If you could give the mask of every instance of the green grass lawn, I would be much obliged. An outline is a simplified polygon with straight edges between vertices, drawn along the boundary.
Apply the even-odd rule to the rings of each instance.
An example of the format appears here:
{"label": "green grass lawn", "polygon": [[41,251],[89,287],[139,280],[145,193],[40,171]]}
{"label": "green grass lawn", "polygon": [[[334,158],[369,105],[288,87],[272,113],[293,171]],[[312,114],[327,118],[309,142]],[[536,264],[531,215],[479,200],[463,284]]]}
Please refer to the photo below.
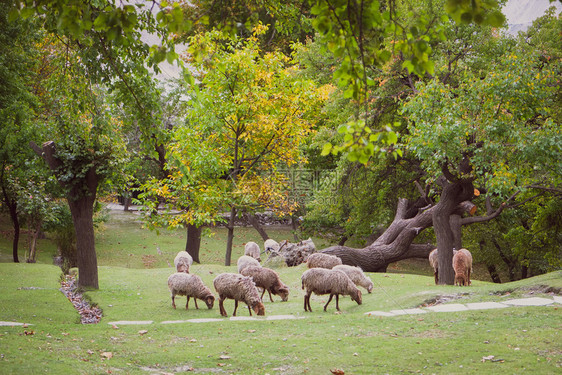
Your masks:
{"label": "green grass lawn", "polygon": [[[100,374],[165,374],[189,371],[207,374],[330,374],[330,370],[341,369],[347,374],[396,374],[400,373],[443,374],[481,373],[486,374],[551,374],[559,372],[562,365],[562,306],[523,307],[387,317],[367,316],[366,312],[377,310],[387,311],[415,307],[438,296],[455,296],[453,303],[497,301],[531,295],[551,297],[542,293],[562,288],[562,272],[556,272],[512,283],[498,284],[474,280],[472,287],[434,286],[432,274],[425,269],[419,274],[402,272],[395,266],[386,274],[370,274],[375,286],[372,294],[363,293],[363,305],[358,305],[346,297],[340,301],[341,314],[336,314],[334,302],[323,312],[326,296],[312,296],[312,313],[304,313],[300,278],[305,266],[288,268],[276,263],[274,267],[291,289],[289,302],[265,300],[266,316],[290,314],[304,319],[282,320],[232,321],[220,317],[217,305],[209,311],[201,301],[199,311],[191,303],[188,311],[184,310],[185,297],[177,297],[177,310],[172,309],[166,279],[173,271],[172,262],[176,252],[184,247],[184,232],[156,234],[145,230],[134,216],[112,219],[98,235],[99,273],[100,290],[87,292],[87,296],[104,310],[102,322],[96,325],[80,325],[78,314],[60,291],[60,269],[47,263],[52,256],[44,249],[38,264],[14,264],[6,261],[12,249],[0,241],[0,250],[4,264],[0,262],[0,320],[30,323],[28,327],[0,327],[0,374],[55,373]],[[223,266],[224,232],[220,230],[213,236],[204,240],[201,256],[203,263],[192,268],[212,290],[212,281],[220,272],[236,272],[236,266]],[[251,229],[237,229],[233,260],[243,253],[243,242],[260,239]],[[106,323],[121,320],[151,320],[153,324],[135,326],[121,325],[114,327]],[[170,324],[161,322],[216,317],[219,322]],[[275,236],[291,236],[290,231],[275,229]],[[248,310],[241,304],[238,316],[248,317]],[[235,305],[231,300],[225,306],[230,316]]]}

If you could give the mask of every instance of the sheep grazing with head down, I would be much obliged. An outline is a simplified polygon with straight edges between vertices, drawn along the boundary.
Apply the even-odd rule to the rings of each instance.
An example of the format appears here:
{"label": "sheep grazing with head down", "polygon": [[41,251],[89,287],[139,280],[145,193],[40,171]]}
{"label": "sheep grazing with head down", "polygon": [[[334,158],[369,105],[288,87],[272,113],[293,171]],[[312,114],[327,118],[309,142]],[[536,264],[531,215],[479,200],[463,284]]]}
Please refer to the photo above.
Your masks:
{"label": "sheep grazing with head down", "polygon": [[224,307],[224,300],[228,298],[235,300],[235,308],[233,314],[235,317],[239,301],[243,302],[247,304],[250,316],[252,316],[252,308],[256,314],[261,316],[265,315],[265,308],[262,302],[257,288],[251,277],[244,276],[239,274],[229,273],[224,273],[217,276],[214,280],[214,286],[219,296],[219,302],[220,314],[223,316],[228,316]]}
{"label": "sheep grazing with head down", "polygon": [[174,260],[174,264],[177,272],[182,272],[189,273],[189,270],[193,262],[193,259],[190,254],[185,251],[179,251]]}
{"label": "sheep grazing with head down", "polygon": [[331,269],[341,271],[347,274],[349,278],[353,281],[356,286],[360,286],[366,289],[370,294],[373,289],[373,283],[369,277],[365,275],[361,268],[348,265],[337,265]]}
{"label": "sheep grazing with head down", "polygon": [[336,270],[320,268],[313,268],[304,272],[301,278],[302,282],[302,289],[306,289],[304,300],[304,310],[312,312],[310,304],[310,297],[312,293],[319,295],[330,294],[329,300],[324,307],[325,312],[334,295],[336,296],[336,308],[339,312],[339,295],[350,295],[353,301],[361,305],[362,301],[361,291],[357,288],[353,282],[344,272]]}
{"label": "sheep grazing with head down", "polygon": [[[437,286],[439,280],[438,279],[438,251],[439,250],[435,249],[430,252],[429,257],[429,262],[434,271],[434,275],[435,283]],[[454,249],[453,249],[453,257],[458,251]]]}
{"label": "sheep grazing with head down", "polygon": [[271,269],[259,266],[247,266],[240,272],[242,275],[252,277],[253,280],[258,288],[262,288],[263,290],[261,297],[262,301],[266,290],[268,291],[271,303],[273,301],[271,294],[278,295],[282,298],[282,301],[287,301],[289,294],[289,288],[280,279],[278,273]]}
{"label": "sheep grazing with head down", "polygon": [[261,267],[260,263],[254,258],[250,256],[245,255],[240,257],[237,261],[237,267],[239,274],[245,267],[250,266],[254,266]]}
{"label": "sheep grazing with head down", "polygon": [[455,274],[455,285],[463,286],[467,286],[471,285],[470,277],[472,269],[472,256],[470,252],[466,249],[461,249],[453,255],[453,267]]}
{"label": "sheep grazing with head down", "polygon": [[187,296],[186,309],[188,309],[189,301],[192,296],[194,299],[196,307],[198,310],[197,299],[200,299],[206,302],[208,308],[212,310],[215,298],[210,289],[206,286],[204,284],[199,276],[182,272],[178,272],[169,276],[168,281],[168,286],[171,293],[172,303],[173,308],[176,309],[175,298],[176,295]]}
{"label": "sheep grazing with head down", "polygon": [[244,255],[249,256],[259,261],[261,261],[260,254],[260,249],[258,244],[254,242],[250,241],[245,244],[245,250]]}
{"label": "sheep grazing with head down", "polygon": [[336,266],[342,264],[342,260],[338,257],[333,255],[322,253],[314,253],[309,255],[306,262],[308,268],[322,268],[331,269]]}
{"label": "sheep grazing with head down", "polygon": [[272,253],[270,252],[277,253],[278,253],[280,249],[280,246],[278,242],[272,239],[266,239],[264,243],[264,251],[267,253]]}

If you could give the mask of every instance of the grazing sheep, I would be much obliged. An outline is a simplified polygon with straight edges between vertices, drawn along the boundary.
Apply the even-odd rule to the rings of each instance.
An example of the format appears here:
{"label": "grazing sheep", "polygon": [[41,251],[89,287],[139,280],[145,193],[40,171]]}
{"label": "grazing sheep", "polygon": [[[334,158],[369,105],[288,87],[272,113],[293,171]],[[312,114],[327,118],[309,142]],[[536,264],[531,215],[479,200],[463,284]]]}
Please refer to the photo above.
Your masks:
{"label": "grazing sheep", "polygon": [[438,254],[437,249],[435,249],[431,251],[429,255],[429,262],[434,271],[434,276],[436,286],[438,283]]}
{"label": "grazing sheep", "polygon": [[245,250],[244,255],[253,257],[255,259],[261,262],[260,253],[260,249],[258,244],[254,242],[250,241],[245,244]]}
{"label": "grazing sheep", "polygon": [[260,263],[254,258],[250,256],[244,255],[239,258],[237,262],[237,267],[239,274],[246,267],[251,265],[252,266],[256,266],[261,267]]}
{"label": "grazing sheep", "polygon": [[206,287],[199,276],[182,272],[178,272],[169,276],[168,281],[168,286],[171,293],[172,303],[173,308],[176,309],[175,298],[176,295],[187,296],[186,310],[188,308],[189,301],[192,296],[194,299],[196,308],[198,309],[197,298],[198,298],[206,302],[208,308],[212,310],[215,298],[210,289]]}
{"label": "grazing sheep", "polygon": [[189,270],[193,262],[193,258],[185,251],[179,251],[174,260],[174,264],[177,272],[182,272],[189,273]]}
{"label": "grazing sheep", "polygon": [[271,294],[278,295],[282,298],[282,301],[287,301],[289,294],[289,288],[280,279],[278,273],[271,269],[259,266],[246,266],[240,273],[245,276],[250,276],[253,280],[258,288],[264,288],[261,297],[262,301],[266,290],[268,291],[271,303],[273,301]]}
{"label": "grazing sheep", "polygon": [[369,277],[365,275],[361,268],[348,265],[337,265],[331,269],[341,271],[347,274],[349,278],[353,281],[356,286],[360,286],[366,289],[370,294],[373,289],[373,283]]}
{"label": "grazing sheep", "polygon": [[339,295],[350,295],[353,301],[361,305],[362,301],[361,292],[344,272],[336,270],[320,268],[313,268],[304,272],[301,278],[302,282],[302,289],[306,289],[304,300],[304,310],[312,312],[310,305],[310,296],[313,291],[316,295],[330,294],[330,298],[324,307],[325,312],[328,305],[331,301],[334,295],[336,296],[336,308],[339,312]]}
{"label": "grazing sheep", "polygon": [[[437,285],[438,283],[438,252],[437,248],[433,250],[432,250],[429,255],[429,262],[434,271],[435,284]],[[454,249],[453,249],[453,256],[459,251]]]}
{"label": "grazing sheep", "polygon": [[214,286],[219,296],[219,300],[220,314],[223,316],[228,316],[223,304],[225,299],[229,298],[235,300],[235,308],[233,314],[235,317],[238,306],[238,302],[241,301],[247,304],[250,316],[252,316],[251,308],[255,311],[257,315],[265,315],[265,308],[262,302],[258,291],[252,278],[237,274],[231,273],[224,273],[217,276],[214,280]]}
{"label": "grazing sheep", "polygon": [[333,255],[322,253],[313,253],[308,256],[307,260],[307,264],[308,268],[322,268],[331,269],[337,265],[342,265],[342,260],[338,257]]}
{"label": "grazing sheep", "polygon": [[272,253],[270,252],[278,253],[280,249],[280,246],[278,242],[272,239],[266,239],[264,243],[264,251],[267,253]]}
{"label": "grazing sheep", "polygon": [[471,285],[470,276],[472,268],[472,256],[470,252],[466,249],[460,249],[453,257],[453,266],[455,273],[455,285],[466,286]]}

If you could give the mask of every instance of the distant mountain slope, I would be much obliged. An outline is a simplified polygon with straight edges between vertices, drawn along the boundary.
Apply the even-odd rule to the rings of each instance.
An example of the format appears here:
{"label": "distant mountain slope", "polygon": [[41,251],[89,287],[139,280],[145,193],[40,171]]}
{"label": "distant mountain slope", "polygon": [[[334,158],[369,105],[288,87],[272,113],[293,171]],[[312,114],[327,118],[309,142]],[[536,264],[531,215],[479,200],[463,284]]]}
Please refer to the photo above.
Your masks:
{"label": "distant mountain slope", "polygon": [[508,0],[502,11],[507,18],[508,26],[508,33],[516,36],[519,31],[526,31],[535,19],[542,16],[549,7],[555,6],[558,12],[562,12],[562,2],[556,1],[551,3],[549,0]]}

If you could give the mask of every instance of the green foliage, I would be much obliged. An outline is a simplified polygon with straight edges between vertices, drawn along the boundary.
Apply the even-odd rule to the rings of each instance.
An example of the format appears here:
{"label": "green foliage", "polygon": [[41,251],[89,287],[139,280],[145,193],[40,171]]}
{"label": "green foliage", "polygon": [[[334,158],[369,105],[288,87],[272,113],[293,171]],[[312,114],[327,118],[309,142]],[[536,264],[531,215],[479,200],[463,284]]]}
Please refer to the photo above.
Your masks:
{"label": "green foliage", "polygon": [[554,89],[552,83],[556,76],[557,66],[548,66],[541,69],[536,69],[536,56],[520,54],[514,51],[496,63],[493,69],[482,79],[468,75],[458,87],[447,86],[437,80],[417,85],[419,93],[405,105],[405,111],[411,122],[409,128],[408,149],[424,162],[422,166],[433,176],[438,176],[444,164],[452,166],[451,170],[457,170],[463,159],[469,155],[474,176],[481,179],[491,191],[507,196],[514,188],[516,184],[521,188],[535,181],[550,181],[555,184],[562,171],[558,156],[561,145],[559,126],[551,116],[551,112]]}

